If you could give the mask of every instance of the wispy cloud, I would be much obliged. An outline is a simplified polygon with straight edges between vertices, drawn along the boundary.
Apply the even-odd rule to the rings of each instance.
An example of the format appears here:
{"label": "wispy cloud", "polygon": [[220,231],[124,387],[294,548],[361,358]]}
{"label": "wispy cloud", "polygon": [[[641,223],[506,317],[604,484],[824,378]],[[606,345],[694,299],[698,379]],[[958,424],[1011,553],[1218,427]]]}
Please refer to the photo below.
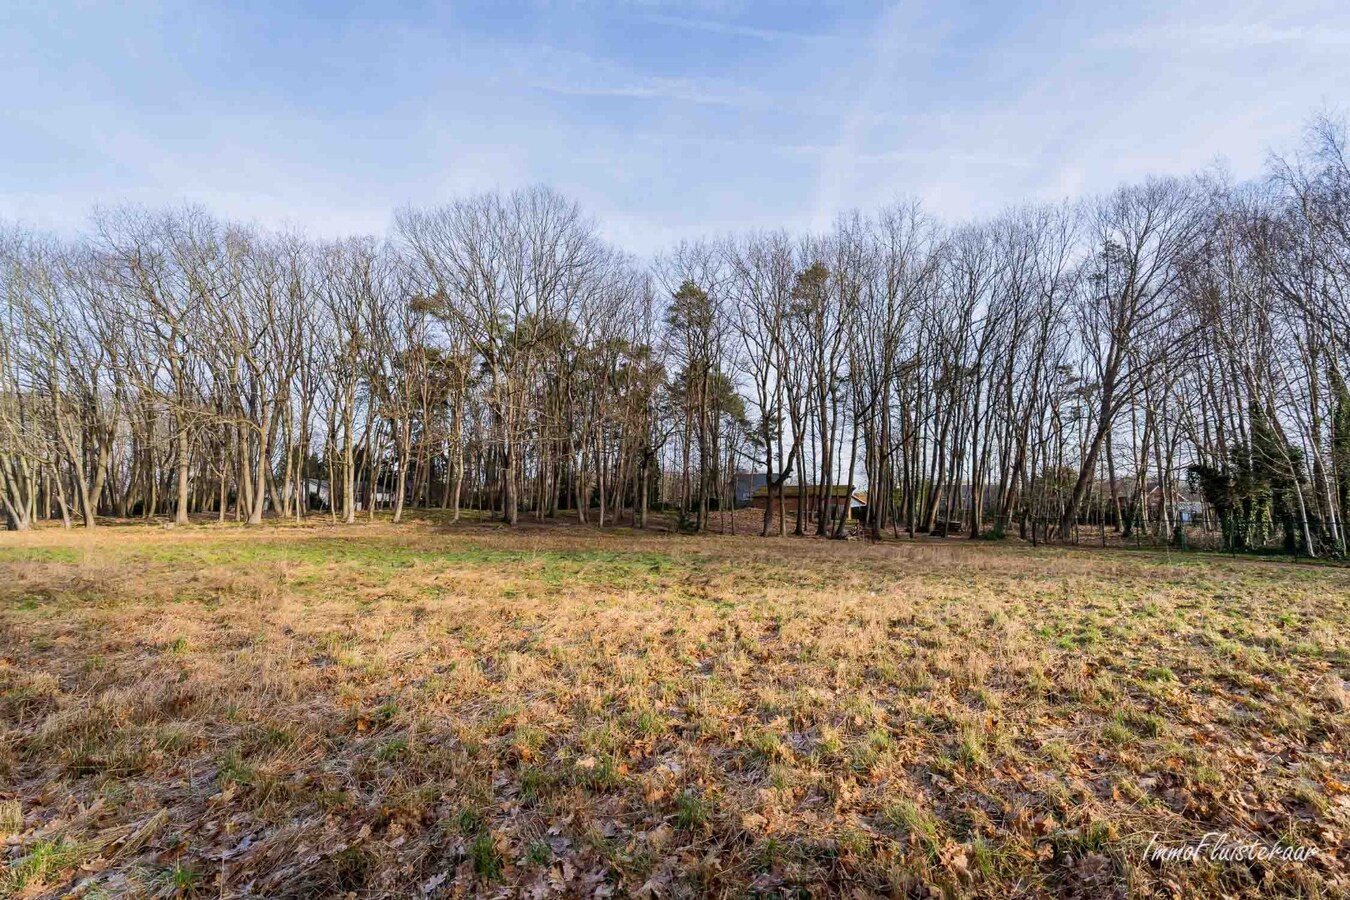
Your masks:
{"label": "wispy cloud", "polygon": [[[1008,204],[1094,192],[1151,174],[1186,173],[1224,153],[1238,179],[1257,173],[1268,150],[1294,142],[1307,115],[1350,83],[1350,7],[1342,0],[1287,0],[1278,15],[1250,0],[1218,14],[1208,0],[1150,0],[1151,15],[1124,22],[1115,10],[1083,7],[1069,17],[1047,2],[995,10],[967,0],[828,0],[754,4],[739,0],[650,0],[573,3],[470,4],[436,16],[416,4],[341,9],[322,19],[277,9],[264,21],[232,4],[206,4],[186,13],[159,0],[125,0],[116,14],[69,0],[0,11],[0,61],[13,89],[0,93],[0,121],[14,124],[0,148],[0,218],[21,218],[37,227],[71,227],[95,202],[206,203],[222,215],[274,223],[288,218],[320,234],[383,228],[390,208],[534,182],[547,182],[593,209],[622,246],[648,252],[675,238],[739,228],[825,226],[847,208],[869,208],[898,195],[921,196],[935,214],[950,220],[990,214]],[[313,64],[301,72],[292,63],[299,53]]]}
{"label": "wispy cloud", "polygon": [[870,130],[885,117],[885,110],[903,106],[903,100],[909,89],[901,74],[909,58],[901,51],[918,36],[935,29],[933,25],[921,26],[916,20],[916,8],[899,4],[888,10],[875,25],[865,52],[860,57],[837,130],[837,137],[830,151],[822,155],[819,169],[814,216],[816,222],[823,225],[846,205],[846,199],[855,189],[860,158],[867,150]]}
{"label": "wispy cloud", "polygon": [[856,153],[853,158],[858,164],[881,164],[931,162],[935,159],[940,159],[947,163],[956,165],[1017,169],[1031,169],[1036,164],[1029,159],[993,153],[969,152],[949,152],[936,148],[923,149]]}
{"label": "wispy cloud", "polygon": [[821,33],[808,33],[749,26],[715,20],[687,18],[667,15],[650,15],[643,18],[648,22],[678,28],[747,38],[768,42],[795,41],[818,41],[831,40],[832,36]]}
{"label": "wispy cloud", "polygon": [[577,97],[603,97],[687,102],[695,104],[746,109],[766,109],[776,104],[770,98],[742,89],[703,84],[695,80],[671,78],[631,76],[616,82],[543,80],[532,81],[531,85],[537,89],[561,95]]}
{"label": "wispy cloud", "polygon": [[1097,46],[1120,47],[1143,51],[1167,49],[1222,51],[1236,51],[1281,45],[1306,49],[1342,50],[1350,47],[1350,30],[1320,25],[1280,25],[1263,22],[1225,22],[1211,23],[1158,24],[1104,35],[1093,41]]}
{"label": "wispy cloud", "polygon": [[778,107],[779,101],[772,95],[735,82],[717,78],[659,75],[645,72],[638,66],[608,58],[547,45],[531,45],[517,48],[512,52],[519,75],[526,87],[563,96],[681,102],[690,104],[748,110],[770,110]]}

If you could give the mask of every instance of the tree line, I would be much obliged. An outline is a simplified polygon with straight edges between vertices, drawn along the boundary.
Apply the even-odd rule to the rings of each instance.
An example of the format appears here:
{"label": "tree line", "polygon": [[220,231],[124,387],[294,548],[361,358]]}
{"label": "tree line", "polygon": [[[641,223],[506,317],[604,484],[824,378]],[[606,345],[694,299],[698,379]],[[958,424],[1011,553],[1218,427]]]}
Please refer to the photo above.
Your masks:
{"label": "tree line", "polygon": [[842,215],[826,233],[759,232],[686,242],[647,262],[610,247],[576,204],[546,188],[490,193],[398,212],[388,236],[322,240],[223,221],[198,208],[97,210],[82,235],[66,240],[7,225],[0,230],[0,500],[10,530],[48,519],[94,527],[102,517],[212,517],[255,524],[269,516],[350,521],[384,508],[398,521],[408,506],[489,510],[514,525],[522,515],[643,526],[657,506],[690,530],[734,525],[736,473],[759,473],[763,533],[843,534],[843,518],[811,514],[811,499],[865,488],[869,536],[926,532],[1064,539],[1087,525],[1170,538],[1194,512],[1183,499],[1197,496],[1230,547],[1257,546],[1274,533],[1303,553],[1345,554],[1344,513],[1350,498],[1350,175],[1342,129],[1325,118],[1316,122],[1297,156],[1272,158],[1261,180],[1237,184],[1218,174],[1151,179],[1074,203],[1018,207],[987,221],[944,226],[913,201]]}

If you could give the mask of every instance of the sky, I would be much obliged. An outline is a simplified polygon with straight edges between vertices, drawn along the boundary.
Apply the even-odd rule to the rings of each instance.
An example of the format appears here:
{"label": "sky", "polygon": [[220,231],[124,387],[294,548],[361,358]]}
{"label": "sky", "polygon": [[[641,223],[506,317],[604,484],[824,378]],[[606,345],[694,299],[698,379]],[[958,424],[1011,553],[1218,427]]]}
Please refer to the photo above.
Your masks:
{"label": "sky", "polygon": [[436,204],[475,192],[544,183],[577,200],[614,244],[644,256],[685,239],[759,228],[825,229],[840,212],[913,197],[948,222],[988,216],[1019,203],[1073,199],[1151,175],[1184,174],[1218,164],[1237,178],[1256,177],[1270,153],[1295,149],[1311,116],[1323,110],[1344,116],[1350,103],[1350,2],[1294,0],[1282,3],[1124,2],[638,2],[186,2],[4,0],[0,5],[0,219],[69,235],[83,229],[94,206],[202,204],[224,218],[321,234],[386,233],[399,206]]}

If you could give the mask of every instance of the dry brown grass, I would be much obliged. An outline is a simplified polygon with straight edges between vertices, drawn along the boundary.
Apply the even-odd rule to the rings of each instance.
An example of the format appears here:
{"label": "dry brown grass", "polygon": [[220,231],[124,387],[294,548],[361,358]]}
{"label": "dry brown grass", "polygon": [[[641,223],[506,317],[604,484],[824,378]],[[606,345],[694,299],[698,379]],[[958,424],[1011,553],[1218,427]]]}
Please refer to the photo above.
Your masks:
{"label": "dry brown grass", "polygon": [[[639,534],[626,529],[442,527],[426,523],[346,528],[122,528],[0,536],[0,811],[12,821],[0,894],[110,896],[775,895],[1188,895],[1202,893],[1339,896],[1349,884],[1341,854],[1350,819],[1347,671],[1350,666],[1350,571],[1310,565],[957,543],[884,544]],[[1305,864],[1147,863],[1149,839],[1195,840],[1207,832],[1317,846],[1323,853]]]}

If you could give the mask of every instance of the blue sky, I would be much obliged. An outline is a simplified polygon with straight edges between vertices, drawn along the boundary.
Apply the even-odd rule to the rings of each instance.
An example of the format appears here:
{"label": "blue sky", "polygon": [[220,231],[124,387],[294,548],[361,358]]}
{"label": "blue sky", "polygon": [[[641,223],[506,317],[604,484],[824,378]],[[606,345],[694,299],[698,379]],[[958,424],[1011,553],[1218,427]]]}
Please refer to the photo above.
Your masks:
{"label": "blue sky", "polygon": [[1232,3],[868,2],[540,3],[74,3],[7,0],[0,11],[0,218],[67,233],[80,229],[94,204],[197,202],[227,217],[324,234],[384,232],[401,204],[428,204],[478,190],[545,182],[582,202],[614,243],[644,255],[686,237],[757,227],[822,228],[841,211],[914,195],[948,221],[986,215],[1021,201],[1073,198],[1151,174],[1184,173],[1221,161],[1237,177],[1255,176],[1269,151],[1293,148],[1311,113],[1350,103],[1350,4],[1342,2]]}

